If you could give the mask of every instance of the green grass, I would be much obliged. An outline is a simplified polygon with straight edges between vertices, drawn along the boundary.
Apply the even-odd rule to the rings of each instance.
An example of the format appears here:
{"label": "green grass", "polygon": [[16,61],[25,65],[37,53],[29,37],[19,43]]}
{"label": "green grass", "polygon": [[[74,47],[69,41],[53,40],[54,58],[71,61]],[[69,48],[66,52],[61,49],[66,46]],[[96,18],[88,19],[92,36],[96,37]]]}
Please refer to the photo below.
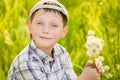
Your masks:
{"label": "green grass", "polygon": [[[101,80],[119,80],[120,78],[120,51],[120,0],[113,0],[115,1],[109,0],[62,0],[58,0],[65,5],[69,12],[70,18],[70,20],[68,24],[69,28],[69,32],[67,36],[59,42],[61,44],[67,49],[71,57],[75,72],[76,72],[78,76],[81,73],[86,61],[90,59],[86,54],[85,44],[87,32],[90,28],[96,32],[96,36],[101,38],[104,39],[104,48],[101,54],[100,55],[104,56],[105,60],[103,61],[103,65],[107,65],[111,68],[101,76]],[[27,23],[29,19],[29,12],[31,8],[38,0],[1,0],[0,5],[0,80],[6,80],[7,78],[7,73],[12,61],[19,52],[30,42],[28,30],[27,25]],[[113,76],[110,78],[107,76],[110,72]]]}

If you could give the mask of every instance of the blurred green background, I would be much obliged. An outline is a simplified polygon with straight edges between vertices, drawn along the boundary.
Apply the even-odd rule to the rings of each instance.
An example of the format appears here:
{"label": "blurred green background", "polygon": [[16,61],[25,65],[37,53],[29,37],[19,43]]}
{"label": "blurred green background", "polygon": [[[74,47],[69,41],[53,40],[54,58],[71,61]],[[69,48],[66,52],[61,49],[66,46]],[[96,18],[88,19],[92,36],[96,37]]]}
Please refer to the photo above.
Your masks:
{"label": "blurred green background", "polygon": [[[96,32],[96,36],[102,38],[104,41],[104,48],[100,55],[104,57],[103,65],[105,65],[109,66],[109,70],[105,71],[105,73],[101,76],[101,80],[120,80],[120,0],[71,0],[58,0],[65,5],[69,12],[70,18],[70,20],[68,24],[69,28],[69,32],[67,36],[59,42],[62,45],[68,50],[69,54],[70,54],[74,69],[77,75],[80,75],[84,66],[86,62],[86,61],[90,59],[86,54],[85,41],[86,41],[87,31],[91,29],[95,31]],[[32,7],[38,0],[1,0],[0,3],[0,80],[6,80],[7,76],[8,70],[13,60],[17,55],[30,41],[28,29],[27,25],[29,18],[29,12]]]}

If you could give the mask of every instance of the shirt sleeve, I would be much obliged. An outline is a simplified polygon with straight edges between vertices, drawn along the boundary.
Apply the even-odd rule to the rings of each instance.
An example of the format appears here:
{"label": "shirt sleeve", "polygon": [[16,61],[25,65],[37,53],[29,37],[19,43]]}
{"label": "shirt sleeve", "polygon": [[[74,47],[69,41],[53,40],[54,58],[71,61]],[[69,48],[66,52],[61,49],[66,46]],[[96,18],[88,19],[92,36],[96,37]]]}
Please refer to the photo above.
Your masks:
{"label": "shirt sleeve", "polygon": [[69,55],[66,51],[65,62],[65,73],[67,76],[67,80],[76,80],[77,78],[77,76],[73,69],[73,66]]}
{"label": "shirt sleeve", "polygon": [[19,65],[13,75],[13,79],[11,80],[47,80],[47,78],[46,74],[41,71],[43,70],[39,67],[38,63],[34,62],[30,61],[32,62],[29,61],[27,62],[26,62],[19,64]]}
{"label": "shirt sleeve", "polygon": [[60,55],[61,59],[62,64],[63,63],[65,70],[64,74],[65,80],[67,79],[68,80],[76,80],[77,78],[77,76],[73,69],[73,67],[70,57],[68,53],[64,47],[60,46],[60,50],[59,48],[60,51],[58,52],[61,52],[61,57]]}

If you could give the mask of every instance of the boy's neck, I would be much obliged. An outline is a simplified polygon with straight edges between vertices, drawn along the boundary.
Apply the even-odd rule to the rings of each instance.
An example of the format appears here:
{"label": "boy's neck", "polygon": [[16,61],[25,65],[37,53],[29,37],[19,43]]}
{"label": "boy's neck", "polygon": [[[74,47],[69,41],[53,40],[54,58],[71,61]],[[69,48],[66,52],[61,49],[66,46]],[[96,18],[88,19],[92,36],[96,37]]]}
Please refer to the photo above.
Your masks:
{"label": "boy's neck", "polygon": [[47,54],[48,55],[52,57],[53,57],[54,52],[54,48],[53,47],[51,48],[43,48],[36,44],[34,40],[33,40],[35,45],[41,50]]}
{"label": "boy's neck", "polygon": [[43,49],[39,47],[37,47],[43,51],[48,55],[52,57],[53,57],[53,47],[52,49],[48,49],[47,47],[47,49]]}

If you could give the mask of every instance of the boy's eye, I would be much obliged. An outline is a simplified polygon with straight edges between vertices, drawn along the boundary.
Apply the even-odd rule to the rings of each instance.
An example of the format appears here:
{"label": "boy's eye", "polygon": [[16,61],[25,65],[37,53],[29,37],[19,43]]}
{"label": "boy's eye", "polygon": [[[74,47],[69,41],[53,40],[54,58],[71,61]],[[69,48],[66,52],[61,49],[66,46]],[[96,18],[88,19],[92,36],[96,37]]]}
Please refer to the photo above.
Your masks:
{"label": "boy's eye", "polygon": [[36,23],[39,24],[43,24],[41,23]]}
{"label": "boy's eye", "polygon": [[50,25],[54,28],[57,28],[57,25]]}

